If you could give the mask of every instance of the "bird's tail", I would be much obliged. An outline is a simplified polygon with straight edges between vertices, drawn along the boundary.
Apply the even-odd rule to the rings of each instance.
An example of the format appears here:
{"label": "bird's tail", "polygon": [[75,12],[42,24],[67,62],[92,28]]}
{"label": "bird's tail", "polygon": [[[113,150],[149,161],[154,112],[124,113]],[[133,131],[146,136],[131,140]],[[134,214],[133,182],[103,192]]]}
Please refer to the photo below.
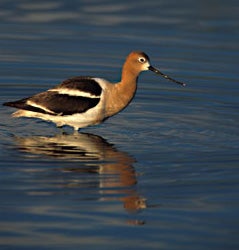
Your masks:
{"label": "bird's tail", "polygon": [[23,109],[25,107],[26,103],[26,99],[22,99],[22,100],[11,102],[9,102],[3,103],[3,106],[7,106],[21,109],[22,108]]}

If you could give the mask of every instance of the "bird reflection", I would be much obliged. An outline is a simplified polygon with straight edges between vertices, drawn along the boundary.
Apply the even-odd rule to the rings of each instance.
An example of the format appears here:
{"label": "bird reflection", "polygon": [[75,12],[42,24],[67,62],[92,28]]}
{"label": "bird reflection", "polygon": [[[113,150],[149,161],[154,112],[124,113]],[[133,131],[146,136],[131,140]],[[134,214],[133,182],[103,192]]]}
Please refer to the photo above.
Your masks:
{"label": "bird reflection", "polygon": [[[78,174],[76,178],[85,178],[84,184],[89,176],[84,174],[96,173],[99,175],[98,182],[98,186],[103,197],[106,200],[114,198],[112,199],[120,199],[123,203],[126,210],[130,212],[136,212],[146,207],[146,200],[138,194],[135,187],[137,180],[136,174],[133,165],[135,159],[126,153],[118,150],[111,144],[101,137],[96,135],[85,133],[75,133],[73,134],[59,134],[55,136],[48,137],[42,136],[20,137],[15,138],[18,150],[35,155],[54,158],[77,163],[62,167],[60,171],[71,173]],[[75,180],[64,185],[68,187],[75,187],[79,185]],[[92,186],[92,180],[91,177],[88,184]]]}

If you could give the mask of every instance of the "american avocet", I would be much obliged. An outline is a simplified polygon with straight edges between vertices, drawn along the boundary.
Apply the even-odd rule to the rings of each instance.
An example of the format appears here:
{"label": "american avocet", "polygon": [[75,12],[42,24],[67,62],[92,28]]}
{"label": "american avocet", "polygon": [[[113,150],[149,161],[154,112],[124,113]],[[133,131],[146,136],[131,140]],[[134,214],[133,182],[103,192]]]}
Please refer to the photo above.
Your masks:
{"label": "american avocet", "polygon": [[39,118],[44,120],[53,122],[59,127],[66,125],[70,126],[77,130],[84,127],[101,123],[106,119],[118,113],[128,105],[134,96],[137,88],[137,80],[140,73],[142,71],[150,70],[178,84],[185,86],[185,84],[175,80],[159,71],[159,70],[150,65],[150,61],[148,56],[145,53],[136,51],[129,54],[123,66],[121,82],[115,83],[111,83],[104,79],[86,76],[74,77],[66,80],[57,86],[46,91],[17,101],[4,103],[3,105],[17,108],[20,109],[12,114],[13,117],[28,117]]}

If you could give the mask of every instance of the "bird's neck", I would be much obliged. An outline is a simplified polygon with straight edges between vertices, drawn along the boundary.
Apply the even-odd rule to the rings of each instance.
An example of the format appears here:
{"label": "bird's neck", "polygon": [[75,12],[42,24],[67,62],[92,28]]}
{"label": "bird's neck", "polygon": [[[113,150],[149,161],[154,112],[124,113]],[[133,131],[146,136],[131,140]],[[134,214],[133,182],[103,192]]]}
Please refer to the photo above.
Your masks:
{"label": "bird's neck", "polygon": [[137,88],[137,84],[138,74],[128,69],[123,68],[121,81],[113,85],[113,88],[110,95],[110,100],[111,100],[108,104],[107,110],[108,114],[107,116],[111,116],[117,113],[126,107],[130,102],[134,96]]}
{"label": "bird's neck", "polygon": [[137,85],[138,73],[136,72],[132,69],[124,67],[122,73],[121,81],[116,85],[116,87],[122,99],[129,100],[129,101],[133,98],[137,88]]}

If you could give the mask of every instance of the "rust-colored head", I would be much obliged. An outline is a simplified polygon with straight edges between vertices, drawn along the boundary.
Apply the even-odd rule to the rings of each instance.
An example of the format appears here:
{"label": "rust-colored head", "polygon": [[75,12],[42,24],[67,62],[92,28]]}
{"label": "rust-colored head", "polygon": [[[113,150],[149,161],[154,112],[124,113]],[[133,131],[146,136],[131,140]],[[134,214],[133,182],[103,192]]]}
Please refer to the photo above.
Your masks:
{"label": "rust-colored head", "polygon": [[155,73],[160,75],[166,79],[170,80],[170,81],[174,82],[183,86],[186,86],[186,84],[182,82],[180,82],[166,75],[157,69],[152,66],[151,66],[149,57],[148,56],[148,55],[143,52],[139,51],[134,51],[130,53],[126,59],[123,69],[123,73],[124,71],[126,75],[127,74],[130,72],[136,77],[141,73],[139,72],[149,70],[154,72]]}
{"label": "rust-colored head", "polygon": [[124,68],[126,71],[130,71],[135,73],[137,75],[142,71],[144,71],[148,70],[150,66],[150,62],[149,58],[144,52],[138,51],[132,51],[127,57],[125,63]]}

